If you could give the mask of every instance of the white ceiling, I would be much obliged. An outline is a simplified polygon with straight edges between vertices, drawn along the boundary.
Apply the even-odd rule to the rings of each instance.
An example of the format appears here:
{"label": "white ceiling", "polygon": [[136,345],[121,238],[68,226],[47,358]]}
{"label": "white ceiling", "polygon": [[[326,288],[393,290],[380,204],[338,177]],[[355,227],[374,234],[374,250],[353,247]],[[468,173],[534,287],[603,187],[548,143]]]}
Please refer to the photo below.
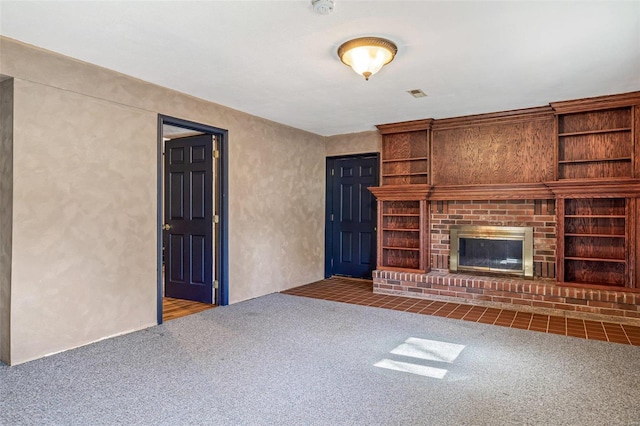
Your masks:
{"label": "white ceiling", "polygon": [[[268,119],[325,136],[370,130],[377,124],[425,118],[442,118],[544,105],[550,102],[640,90],[640,1],[502,1],[370,1],[336,0],[334,12],[326,17],[313,12],[310,0],[278,1],[16,1],[0,0],[0,34]],[[393,40],[398,46],[397,58],[367,82],[340,62],[335,51],[347,39],[367,35],[381,36]],[[405,92],[420,88],[429,96],[416,99]]]}

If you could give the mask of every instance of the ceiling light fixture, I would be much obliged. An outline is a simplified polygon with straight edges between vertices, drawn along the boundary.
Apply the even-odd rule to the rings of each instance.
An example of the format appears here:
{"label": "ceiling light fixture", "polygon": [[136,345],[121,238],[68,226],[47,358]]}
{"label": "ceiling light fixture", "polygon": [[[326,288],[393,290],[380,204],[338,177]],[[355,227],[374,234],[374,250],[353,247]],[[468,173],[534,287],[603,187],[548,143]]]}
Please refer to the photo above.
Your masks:
{"label": "ceiling light fixture", "polygon": [[357,73],[363,76],[368,80],[370,76],[376,73],[385,65],[393,60],[397,51],[397,46],[392,42],[384,38],[372,37],[363,37],[350,40],[344,43],[339,47],[337,52],[339,57],[343,63],[349,66]]}

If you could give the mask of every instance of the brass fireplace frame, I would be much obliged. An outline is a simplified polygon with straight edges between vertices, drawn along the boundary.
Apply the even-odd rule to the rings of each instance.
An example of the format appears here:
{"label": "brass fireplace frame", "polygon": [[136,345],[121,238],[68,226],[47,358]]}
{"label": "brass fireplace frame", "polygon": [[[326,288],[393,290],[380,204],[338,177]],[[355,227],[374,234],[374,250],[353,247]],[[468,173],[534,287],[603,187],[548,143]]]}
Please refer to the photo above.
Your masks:
{"label": "brass fireplace frame", "polygon": [[[450,230],[450,272],[469,271],[475,271],[496,273],[520,276],[529,279],[533,279],[533,227],[484,226],[468,225],[451,225]],[[465,266],[459,265],[459,238],[491,239],[496,240],[501,240],[522,241],[523,245],[523,254],[522,265],[523,269],[517,271],[492,267],[470,266]]]}

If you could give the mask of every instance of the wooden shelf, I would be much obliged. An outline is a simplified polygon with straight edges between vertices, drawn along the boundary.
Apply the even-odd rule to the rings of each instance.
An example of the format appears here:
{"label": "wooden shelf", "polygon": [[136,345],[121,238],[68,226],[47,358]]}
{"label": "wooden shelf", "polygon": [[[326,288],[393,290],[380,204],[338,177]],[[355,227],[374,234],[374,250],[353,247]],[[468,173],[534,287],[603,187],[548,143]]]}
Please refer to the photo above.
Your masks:
{"label": "wooden shelf", "polygon": [[408,157],[406,158],[383,159],[382,162],[383,163],[404,162],[428,160],[428,157]]}
{"label": "wooden shelf", "polygon": [[410,176],[428,176],[428,172],[408,172],[404,173],[387,173],[381,175],[384,177],[391,177]]}
{"label": "wooden shelf", "polygon": [[386,250],[390,250],[409,251],[420,251],[420,248],[418,247],[400,247],[386,246],[381,247]]}
{"label": "wooden shelf", "polygon": [[625,263],[627,262],[623,259],[617,259],[599,258],[585,257],[569,256],[565,256],[565,260],[585,261],[594,262],[604,262],[621,263]]}
{"label": "wooden shelf", "polygon": [[619,157],[617,158],[601,158],[574,160],[559,160],[558,163],[561,164],[572,164],[587,163],[610,162],[631,162],[631,157]]}
{"label": "wooden shelf", "polygon": [[564,235],[567,237],[589,237],[610,238],[626,238],[625,235],[607,234],[599,234],[577,233],[565,233]]}
{"label": "wooden shelf", "polygon": [[588,135],[608,133],[624,132],[633,130],[629,127],[623,127],[625,128],[605,129],[593,130],[583,131],[571,132],[559,133],[558,136],[561,137]]}

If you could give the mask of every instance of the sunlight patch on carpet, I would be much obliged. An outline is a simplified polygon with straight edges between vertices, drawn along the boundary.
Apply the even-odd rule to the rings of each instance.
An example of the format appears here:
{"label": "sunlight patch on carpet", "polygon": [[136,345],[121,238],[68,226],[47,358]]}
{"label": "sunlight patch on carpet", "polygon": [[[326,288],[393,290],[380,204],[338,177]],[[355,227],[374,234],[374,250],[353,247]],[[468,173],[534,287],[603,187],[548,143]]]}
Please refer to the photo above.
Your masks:
{"label": "sunlight patch on carpet", "polygon": [[416,338],[411,337],[402,344],[398,346],[391,351],[392,354],[406,356],[426,360],[450,363],[452,364],[466,346],[452,343]]}
{"label": "sunlight patch on carpet", "polygon": [[441,379],[445,377],[447,370],[438,368],[403,362],[395,361],[387,359],[384,359],[373,365],[374,366],[391,370],[409,373],[432,378]]}
{"label": "sunlight patch on carpet", "polygon": [[390,351],[391,354],[416,359],[415,363],[405,362],[388,359],[384,359],[374,364],[375,368],[376,367],[438,379],[443,379],[449,370],[445,369],[419,364],[417,362],[427,361],[440,362],[452,364],[458,357],[466,345],[462,345],[439,341],[410,337],[397,347]]}

